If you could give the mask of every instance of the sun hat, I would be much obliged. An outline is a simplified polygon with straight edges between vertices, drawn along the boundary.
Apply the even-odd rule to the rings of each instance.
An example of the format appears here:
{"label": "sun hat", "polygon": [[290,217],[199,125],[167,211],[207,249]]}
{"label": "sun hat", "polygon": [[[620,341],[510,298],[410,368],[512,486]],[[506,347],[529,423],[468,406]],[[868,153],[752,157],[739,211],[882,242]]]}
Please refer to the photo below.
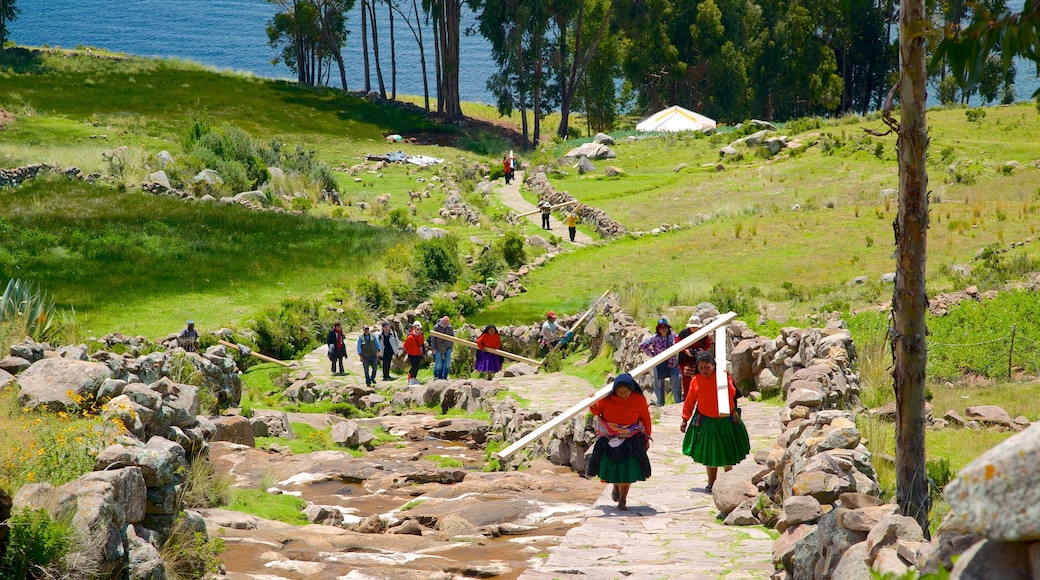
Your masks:
{"label": "sun hat", "polygon": [[700,318],[695,315],[691,315],[687,323],[687,328],[700,327],[702,326],[702,322]]}
{"label": "sun hat", "polygon": [[417,320],[412,323],[413,328],[414,327],[422,327],[422,323],[419,321]]}

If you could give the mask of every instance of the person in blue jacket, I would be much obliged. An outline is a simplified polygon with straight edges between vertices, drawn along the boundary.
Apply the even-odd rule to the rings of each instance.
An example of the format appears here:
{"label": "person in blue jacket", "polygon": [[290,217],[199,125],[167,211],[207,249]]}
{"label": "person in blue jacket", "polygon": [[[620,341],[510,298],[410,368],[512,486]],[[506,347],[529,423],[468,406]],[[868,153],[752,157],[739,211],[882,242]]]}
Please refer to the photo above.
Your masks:
{"label": "person in blue jacket", "polygon": [[376,382],[376,374],[382,352],[382,345],[378,335],[371,333],[371,328],[367,325],[363,327],[363,333],[359,337],[357,343],[357,352],[362,363],[367,386],[374,386]]}

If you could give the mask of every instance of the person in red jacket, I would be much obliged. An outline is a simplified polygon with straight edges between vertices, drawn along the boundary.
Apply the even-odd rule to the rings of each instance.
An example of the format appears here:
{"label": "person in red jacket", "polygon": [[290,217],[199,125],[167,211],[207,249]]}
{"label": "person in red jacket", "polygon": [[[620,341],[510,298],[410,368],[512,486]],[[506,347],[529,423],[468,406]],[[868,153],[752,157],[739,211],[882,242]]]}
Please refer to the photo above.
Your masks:
{"label": "person in red jacket", "polygon": [[410,364],[410,368],[407,380],[407,385],[417,385],[421,384],[418,380],[417,375],[421,361],[425,352],[425,342],[421,322],[417,320],[412,323],[411,329],[403,344],[403,348],[408,358]]}
{"label": "person in red jacket", "polygon": [[613,484],[612,499],[618,502],[618,510],[626,510],[628,494],[632,483],[650,478],[651,470],[647,453],[650,443],[652,427],[648,404],[642,390],[629,373],[623,373],[615,379],[611,394],[590,406],[590,412],[598,417],[597,438],[585,473],[590,476],[597,476],[605,482]]}
{"label": "person in red jacket", "polygon": [[727,416],[720,416],[719,410],[714,359],[710,353],[702,352],[697,357],[698,374],[692,379],[684,402],[680,430],[685,433],[683,444],[683,453],[706,466],[708,482],[706,491],[711,492],[719,466],[729,471],[750,452],[749,436],[737,406],[737,392],[731,377],[727,376],[731,413]]}
{"label": "person in red jacket", "polygon": [[[688,391],[690,382],[697,373],[697,357],[700,352],[711,352],[712,344],[710,336],[706,336],[679,353],[678,362],[682,377],[682,389],[684,394]],[[691,315],[688,320],[686,328],[678,334],[677,342],[700,330],[703,326],[700,318],[696,315]]]}
{"label": "person in red jacket", "polygon": [[502,364],[502,358],[500,355],[487,351],[488,348],[495,349],[501,349],[501,338],[495,325],[488,325],[482,332],[476,341],[478,348],[476,355],[475,369],[479,372],[483,372],[486,376],[486,380],[492,380],[494,374],[501,370]]}

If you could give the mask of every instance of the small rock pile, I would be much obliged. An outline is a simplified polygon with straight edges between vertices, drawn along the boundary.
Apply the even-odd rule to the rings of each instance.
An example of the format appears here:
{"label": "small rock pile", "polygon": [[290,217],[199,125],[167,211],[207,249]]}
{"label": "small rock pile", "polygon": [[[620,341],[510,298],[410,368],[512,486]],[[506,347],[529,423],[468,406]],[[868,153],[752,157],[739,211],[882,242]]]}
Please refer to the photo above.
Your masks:
{"label": "small rock pile", "polygon": [[[599,209],[580,203],[576,212],[582,223],[593,224],[598,234],[606,238],[615,238],[624,234],[627,230],[624,226]],[[566,193],[557,191],[550,183],[545,172],[548,168],[540,167],[535,169],[526,181],[527,186],[540,197],[545,197],[552,205],[575,201],[573,197]]]}
{"label": "small rock pile", "polygon": [[943,316],[948,314],[949,310],[963,301],[968,300],[973,300],[977,302],[993,299],[998,295],[997,291],[992,290],[984,292],[980,292],[976,286],[970,286],[964,290],[948,293],[944,292],[932,297],[929,301],[929,312],[934,316]]}

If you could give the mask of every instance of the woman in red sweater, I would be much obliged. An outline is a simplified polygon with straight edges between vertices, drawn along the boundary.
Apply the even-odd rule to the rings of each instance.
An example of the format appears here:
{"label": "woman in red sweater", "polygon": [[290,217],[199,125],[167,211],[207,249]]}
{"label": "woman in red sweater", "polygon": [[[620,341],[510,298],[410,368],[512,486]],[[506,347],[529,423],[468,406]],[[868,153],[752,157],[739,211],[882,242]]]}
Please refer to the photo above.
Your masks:
{"label": "woman in red sweater", "polygon": [[611,394],[590,406],[590,412],[598,417],[597,438],[586,472],[590,476],[597,476],[605,482],[614,484],[611,497],[618,502],[618,510],[626,510],[628,493],[632,482],[646,480],[652,475],[647,452],[650,444],[652,425],[647,401],[631,374],[623,373],[615,379]]}
{"label": "woman in red sweater", "polygon": [[710,353],[702,352],[696,357],[698,374],[691,379],[684,403],[680,430],[685,433],[683,444],[683,453],[706,466],[708,482],[706,491],[710,492],[716,479],[719,466],[728,471],[750,452],[749,436],[740,416],[740,411],[736,404],[737,392],[731,377],[727,375],[728,389],[732,412],[726,416],[720,416],[719,410],[714,359]]}
{"label": "woman in red sweater", "polygon": [[410,364],[410,368],[407,381],[407,385],[417,385],[421,384],[418,380],[417,375],[424,353],[424,347],[425,343],[421,322],[417,320],[412,323],[411,329],[403,344],[403,348],[408,358]]}
{"label": "woman in red sweater", "polygon": [[494,374],[501,370],[502,362],[501,356],[491,352],[487,352],[486,349],[501,349],[501,337],[494,325],[488,325],[483,331],[476,341],[478,348],[476,355],[475,369],[479,372],[484,372],[488,381],[492,380]]}

